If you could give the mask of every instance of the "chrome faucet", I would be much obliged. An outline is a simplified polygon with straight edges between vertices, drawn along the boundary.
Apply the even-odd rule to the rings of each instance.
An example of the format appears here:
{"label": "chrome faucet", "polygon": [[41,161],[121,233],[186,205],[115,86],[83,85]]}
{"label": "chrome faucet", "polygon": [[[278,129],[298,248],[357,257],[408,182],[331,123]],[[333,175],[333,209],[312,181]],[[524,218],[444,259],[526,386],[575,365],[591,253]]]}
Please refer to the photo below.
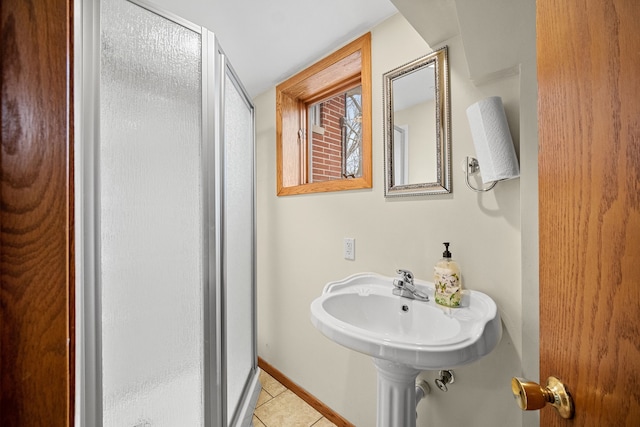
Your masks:
{"label": "chrome faucet", "polygon": [[421,291],[414,285],[413,280],[414,277],[412,272],[407,270],[397,269],[397,274],[401,275],[402,278],[394,279],[393,283],[394,285],[393,294],[403,297],[411,299],[415,299],[421,301],[429,301],[429,297]]}

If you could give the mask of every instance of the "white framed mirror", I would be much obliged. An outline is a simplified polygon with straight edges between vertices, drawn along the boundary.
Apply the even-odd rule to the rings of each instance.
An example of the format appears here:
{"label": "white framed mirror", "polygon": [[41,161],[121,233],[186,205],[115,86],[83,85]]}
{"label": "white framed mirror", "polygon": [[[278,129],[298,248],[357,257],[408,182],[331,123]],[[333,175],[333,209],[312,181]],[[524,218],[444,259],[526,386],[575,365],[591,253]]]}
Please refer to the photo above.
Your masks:
{"label": "white framed mirror", "polygon": [[443,194],[451,193],[451,140],[450,121],[449,76],[447,50],[446,46],[390,71],[384,74],[385,138],[385,197]]}

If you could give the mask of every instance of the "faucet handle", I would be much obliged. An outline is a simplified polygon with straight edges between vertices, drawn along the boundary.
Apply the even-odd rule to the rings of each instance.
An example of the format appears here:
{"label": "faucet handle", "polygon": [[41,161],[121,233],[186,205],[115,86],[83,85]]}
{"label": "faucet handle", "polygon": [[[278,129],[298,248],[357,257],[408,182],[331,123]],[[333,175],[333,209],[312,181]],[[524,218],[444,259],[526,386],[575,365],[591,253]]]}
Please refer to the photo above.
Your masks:
{"label": "faucet handle", "polygon": [[414,277],[412,272],[408,270],[401,269],[397,269],[396,271],[398,275],[399,274],[402,275],[404,280],[411,282],[413,281],[413,277]]}

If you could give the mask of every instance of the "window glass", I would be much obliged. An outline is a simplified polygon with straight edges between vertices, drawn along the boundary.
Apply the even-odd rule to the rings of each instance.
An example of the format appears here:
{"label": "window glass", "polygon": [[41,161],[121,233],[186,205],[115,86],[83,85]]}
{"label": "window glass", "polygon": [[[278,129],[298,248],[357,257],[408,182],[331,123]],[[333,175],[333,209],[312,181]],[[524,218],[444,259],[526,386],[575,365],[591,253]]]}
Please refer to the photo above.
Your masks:
{"label": "window glass", "polygon": [[321,182],[338,179],[361,177],[362,173],[361,149],[362,143],[362,92],[361,85],[333,96],[321,102],[312,105],[308,108],[309,128],[307,151],[307,156],[309,160],[309,182]]}

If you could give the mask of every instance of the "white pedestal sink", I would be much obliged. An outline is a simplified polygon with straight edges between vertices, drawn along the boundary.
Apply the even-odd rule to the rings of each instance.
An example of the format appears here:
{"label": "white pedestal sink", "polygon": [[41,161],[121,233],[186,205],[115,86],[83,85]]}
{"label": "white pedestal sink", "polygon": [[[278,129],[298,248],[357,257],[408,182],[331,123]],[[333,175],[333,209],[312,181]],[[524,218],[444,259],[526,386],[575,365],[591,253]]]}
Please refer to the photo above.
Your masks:
{"label": "white pedestal sink", "polygon": [[[350,349],[372,356],[378,373],[377,427],[415,427],[415,380],[420,371],[450,369],[473,362],[489,354],[497,345],[502,333],[500,317],[495,302],[486,294],[471,290],[464,295],[461,308],[448,308],[437,305],[431,297],[429,301],[412,300],[392,294],[393,278],[371,273],[360,273],[326,285],[321,296],[311,303],[311,319],[314,326],[330,339]],[[415,279],[414,284],[423,292],[431,296],[435,293],[433,284]]]}

